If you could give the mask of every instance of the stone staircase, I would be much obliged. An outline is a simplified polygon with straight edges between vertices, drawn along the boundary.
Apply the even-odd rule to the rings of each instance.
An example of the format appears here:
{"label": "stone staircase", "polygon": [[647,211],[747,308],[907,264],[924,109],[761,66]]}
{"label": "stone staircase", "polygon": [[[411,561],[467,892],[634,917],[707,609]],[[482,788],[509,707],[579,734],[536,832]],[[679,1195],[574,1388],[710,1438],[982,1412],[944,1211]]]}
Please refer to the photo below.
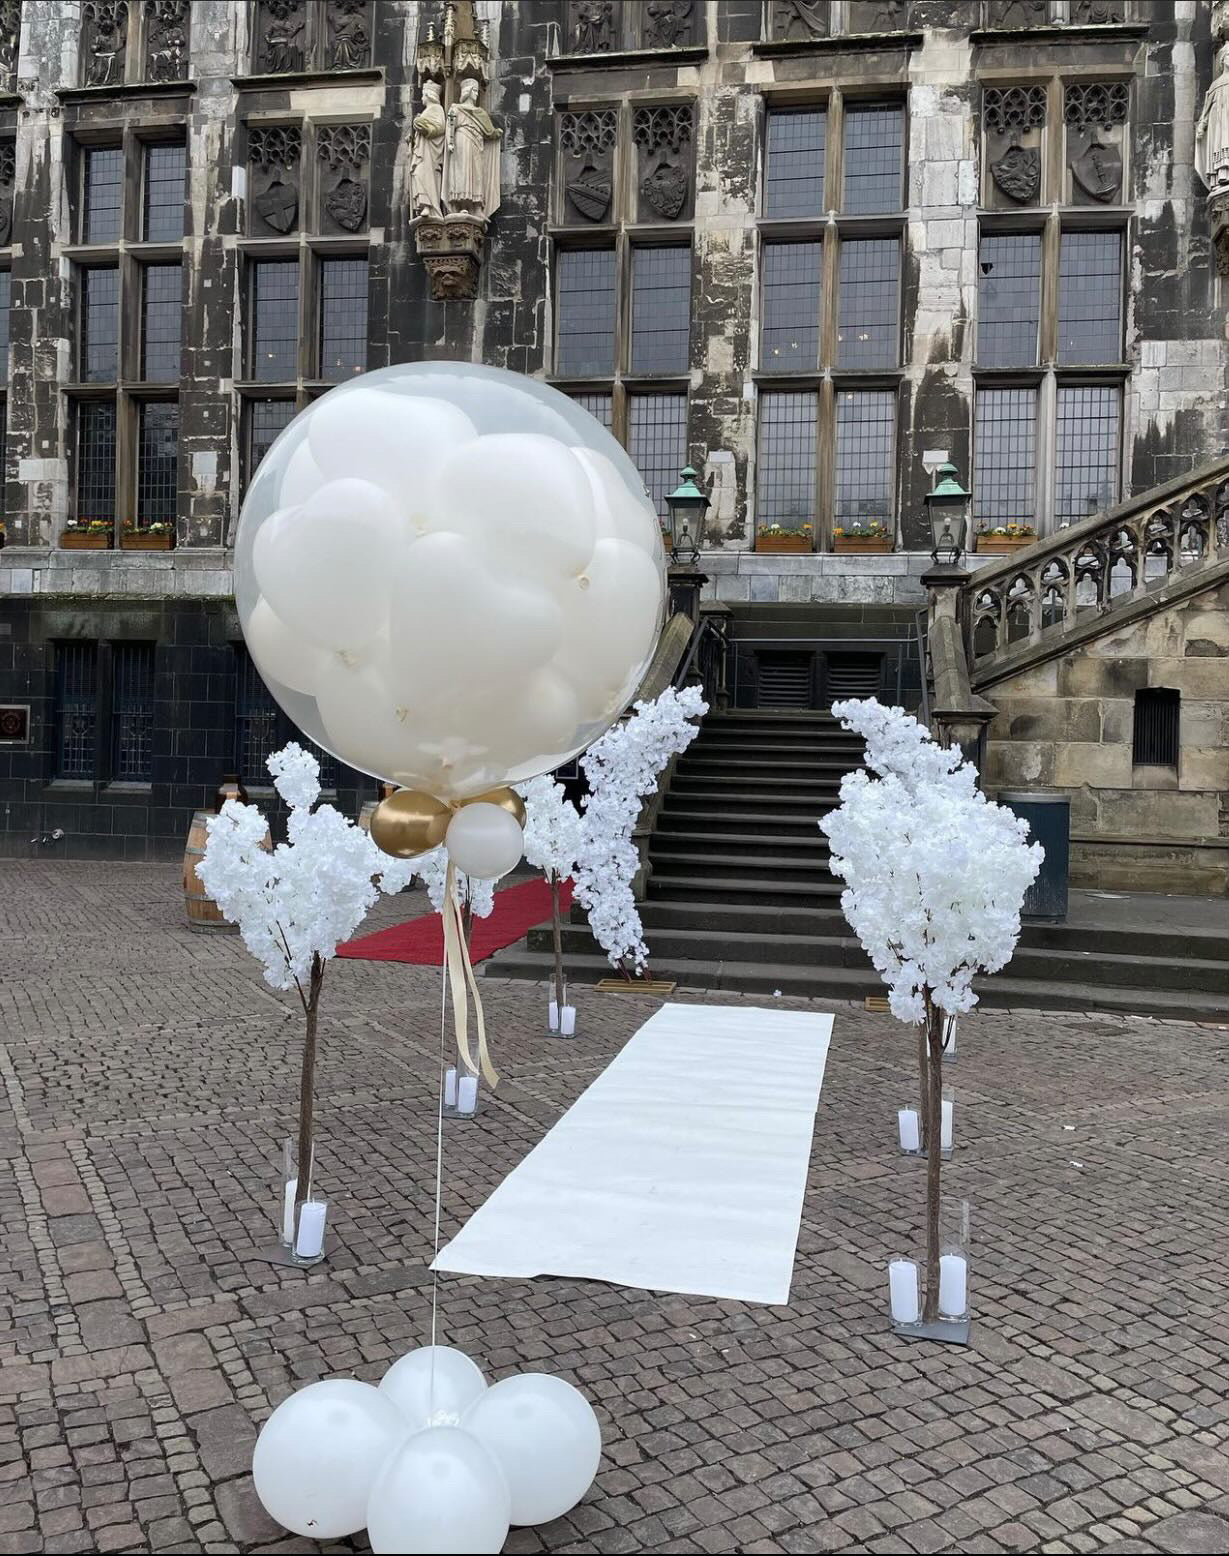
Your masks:
{"label": "stone staircase", "polygon": [[[841,776],[861,765],[862,744],[827,712],[736,711],[709,714],[692,746],[678,760],[657,812],[649,846],[651,871],[641,911],[654,976],[688,987],[855,1000],[884,992],[882,984],[839,909],[842,883],[830,873],[827,841],[815,823],[837,803]],[[1010,968],[977,986],[986,1005],[1167,1015],[1179,1019],[1229,1021],[1229,975],[1224,932],[1216,925],[1154,928],[1149,914],[1140,926],[1079,921],[1078,913],[1066,926],[1027,926]],[[488,975],[546,979],[552,967],[551,930],[545,925],[483,965]],[[575,983],[593,982],[613,973],[577,909],[563,933],[568,976]]]}

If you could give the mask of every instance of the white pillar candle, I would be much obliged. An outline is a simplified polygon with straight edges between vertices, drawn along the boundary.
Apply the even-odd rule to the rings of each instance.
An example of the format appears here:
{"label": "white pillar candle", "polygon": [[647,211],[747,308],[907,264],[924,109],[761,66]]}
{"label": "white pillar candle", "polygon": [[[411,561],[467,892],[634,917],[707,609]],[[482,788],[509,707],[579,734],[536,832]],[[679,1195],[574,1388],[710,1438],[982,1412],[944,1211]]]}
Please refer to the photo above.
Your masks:
{"label": "white pillar candle", "polygon": [[478,1081],[476,1076],[464,1075],[459,1078],[458,1089],[457,1110],[459,1114],[468,1116],[473,1114],[476,1108]]}
{"label": "white pillar candle", "polygon": [[920,1150],[920,1126],[918,1111],[909,1107],[898,1110],[898,1127],[900,1146],[902,1150],[916,1152]]}
{"label": "white pillar candle", "polygon": [[899,1259],[890,1262],[889,1269],[891,1315],[894,1322],[904,1324],[916,1323],[920,1316],[918,1268],[914,1261]]}
{"label": "white pillar candle", "polygon": [[949,1099],[943,1099],[941,1105],[941,1149],[950,1151],[953,1147],[954,1133],[954,1102]]}
{"label": "white pillar candle", "polygon": [[957,1030],[956,1023],[953,1019],[944,1049],[943,1056],[945,1060],[954,1059],[957,1053]]}
{"label": "white pillar candle", "polygon": [[558,1002],[554,999],[549,1000],[548,1015],[548,1024],[550,1032],[558,1032],[560,1023],[559,1009]]}
{"label": "white pillar candle", "polygon": [[295,1232],[295,1206],[297,1191],[297,1177],[291,1179],[285,1184],[282,1226],[282,1242],[288,1246],[294,1244]]}
{"label": "white pillar candle", "polygon": [[952,1318],[962,1317],[967,1309],[967,1261],[962,1254],[946,1254],[940,1258],[940,1277],[939,1310],[942,1316]]}
{"label": "white pillar candle", "polygon": [[294,1248],[296,1258],[315,1258],[322,1254],[327,1207],[326,1202],[308,1200],[303,1203],[300,1213],[298,1233]]}
{"label": "white pillar candle", "polygon": [[446,1070],[444,1081],[444,1106],[449,1107],[455,1107],[457,1099],[457,1071],[455,1067],[451,1067]]}
{"label": "white pillar candle", "polygon": [[572,1036],[575,1032],[576,1013],[575,1007],[568,1005],[563,1007],[561,1015],[560,1026],[561,1036]]}

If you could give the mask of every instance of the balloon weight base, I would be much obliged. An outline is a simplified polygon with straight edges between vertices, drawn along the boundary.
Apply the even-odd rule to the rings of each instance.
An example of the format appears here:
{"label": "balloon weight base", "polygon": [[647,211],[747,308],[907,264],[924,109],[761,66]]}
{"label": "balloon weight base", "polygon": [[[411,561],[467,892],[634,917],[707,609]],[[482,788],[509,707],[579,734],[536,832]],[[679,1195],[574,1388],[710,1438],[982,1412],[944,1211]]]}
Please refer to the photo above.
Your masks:
{"label": "balloon weight base", "polygon": [[323,1252],[315,1257],[307,1258],[296,1256],[292,1248],[279,1243],[261,1250],[258,1256],[262,1261],[288,1268],[309,1269],[325,1261],[326,1256]]}
{"label": "balloon weight base", "polygon": [[[900,1154],[908,1158],[923,1161],[927,1160],[928,1153],[925,1149],[911,1150],[901,1148]],[[941,1160],[948,1161],[952,1158],[953,1148],[949,1147],[940,1149]]]}
{"label": "balloon weight base", "polygon": [[672,981],[643,979],[635,980],[616,978],[604,978],[595,985],[598,992],[664,996],[674,993],[676,982]]}
{"label": "balloon weight base", "polygon": [[966,1316],[958,1319],[941,1319],[928,1323],[924,1321],[908,1324],[893,1322],[892,1327],[894,1333],[904,1339],[937,1342],[967,1346],[970,1342],[971,1320]]}
{"label": "balloon weight base", "polygon": [[480,1096],[473,1109],[467,1112],[461,1112],[454,1106],[445,1105],[442,1111],[444,1120],[463,1122],[472,1121],[485,1112],[485,1102]]}

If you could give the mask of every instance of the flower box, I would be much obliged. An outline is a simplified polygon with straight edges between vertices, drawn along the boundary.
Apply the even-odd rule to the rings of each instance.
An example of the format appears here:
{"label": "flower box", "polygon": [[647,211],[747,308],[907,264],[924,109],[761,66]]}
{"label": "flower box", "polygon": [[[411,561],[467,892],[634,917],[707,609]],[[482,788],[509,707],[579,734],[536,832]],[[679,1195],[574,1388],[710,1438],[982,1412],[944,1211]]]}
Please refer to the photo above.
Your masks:
{"label": "flower box", "polygon": [[863,553],[885,554],[893,551],[893,544],[890,536],[850,535],[835,536],[833,542],[834,550],[839,553]]}
{"label": "flower box", "polygon": [[173,543],[173,537],[170,532],[160,533],[136,532],[121,535],[121,548],[135,550],[170,550]]}
{"label": "flower box", "polygon": [[974,550],[979,555],[1009,555],[1035,544],[1038,538],[1036,535],[1016,537],[1001,535],[993,535],[983,534],[976,537]]}
{"label": "flower box", "polygon": [[793,554],[808,553],[813,550],[813,543],[810,537],[802,535],[778,535],[760,534],[756,536],[755,549],[757,553]]}
{"label": "flower box", "polygon": [[81,549],[86,550],[111,549],[113,536],[108,531],[90,532],[92,531],[67,529],[61,533],[59,544],[62,549]]}

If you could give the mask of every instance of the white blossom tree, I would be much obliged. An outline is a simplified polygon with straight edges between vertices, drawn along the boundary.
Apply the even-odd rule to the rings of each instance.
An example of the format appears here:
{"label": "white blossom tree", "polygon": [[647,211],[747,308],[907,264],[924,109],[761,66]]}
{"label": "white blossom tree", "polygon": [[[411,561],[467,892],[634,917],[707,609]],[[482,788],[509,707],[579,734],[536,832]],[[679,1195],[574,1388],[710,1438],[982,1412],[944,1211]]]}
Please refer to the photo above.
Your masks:
{"label": "white blossom tree", "polygon": [[626,972],[628,961],[638,976],[647,964],[648,951],[631,887],[641,860],[631,840],[643,799],[654,791],[670,758],[686,749],[699,731],[696,723],[708,710],[699,688],[691,685],[681,690],[669,688],[653,701],[636,703],[632,717],[608,730],[581,759],[590,787],[581,812],[581,838],[574,879],[576,896],[587,911],[591,929],[613,965]]}
{"label": "white blossom tree", "polygon": [[544,874],[551,891],[556,1008],[562,1013],[565,1001],[563,969],[560,891],[562,883],[575,874],[577,858],[582,846],[582,819],[575,806],[568,799],[563,787],[550,774],[539,776],[517,787],[525,803],[524,850],[526,860]]}
{"label": "white blossom tree", "polygon": [[231,798],[208,823],[207,845],[196,872],[224,916],[238,926],[246,948],[263,965],[265,981],[278,990],[296,989],[305,1019],[300,1085],[295,1219],[309,1190],[313,1147],[313,1103],[318,1011],[326,967],[339,945],[353,933],[381,892],[400,891],[412,878],[414,861],[396,861],[383,854],[364,831],[330,805],[315,807],[320,791],[318,760],[293,742],[267,759],[277,792],[288,806],[287,839],[270,853],[263,846],[267,822],[259,809]]}
{"label": "white blossom tree", "polygon": [[1041,866],[1042,848],[1027,843],[1027,824],[979,792],[976,769],[963,761],[959,750],[939,747],[914,717],[871,700],[834,703],[832,713],[865,739],[868,772],[854,771],[841,780],[841,805],[818,823],[831,842],[831,870],[847,883],[841,898],[843,913],[888,987],[891,1012],[902,1022],[918,1024],[927,1153],[927,1277],[924,1319],[931,1323],[938,1315],[942,1076],[945,1019],[977,1004],[971,981],[977,972],[996,972],[1009,961],[1019,936],[1022,898]]}

